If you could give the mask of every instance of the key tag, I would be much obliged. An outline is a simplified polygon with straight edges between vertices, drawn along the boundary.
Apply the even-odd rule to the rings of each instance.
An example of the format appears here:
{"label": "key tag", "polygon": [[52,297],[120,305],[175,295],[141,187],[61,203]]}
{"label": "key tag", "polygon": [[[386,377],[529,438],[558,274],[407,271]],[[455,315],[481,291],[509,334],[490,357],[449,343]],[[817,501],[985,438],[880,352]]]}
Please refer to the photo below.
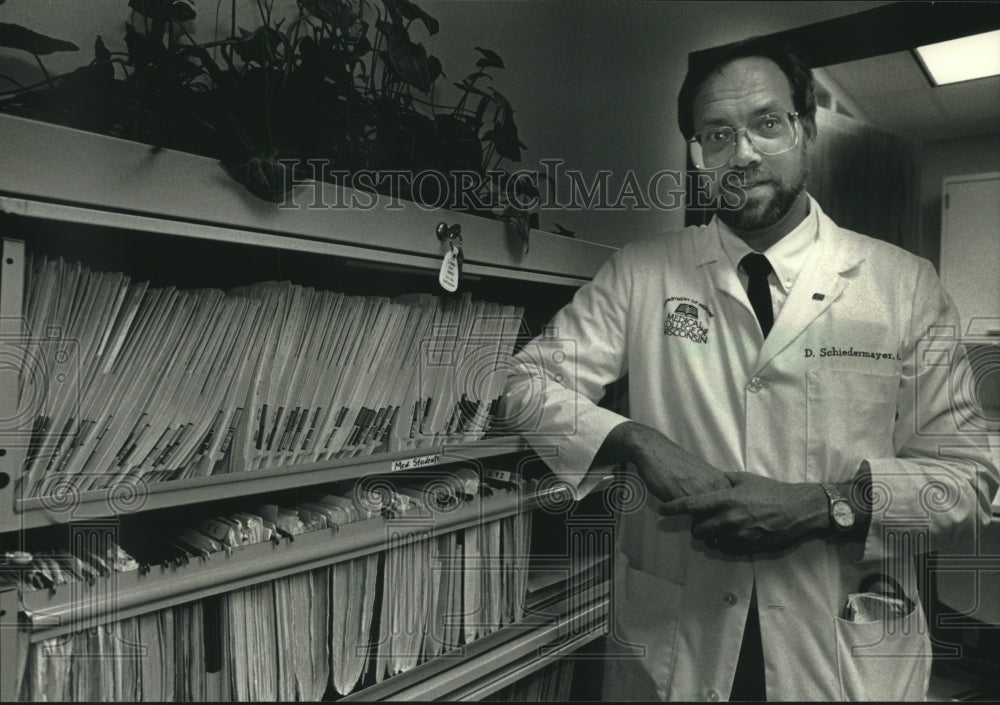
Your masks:
{"label": "key tag", "polygon": [[439,272],[439,284],[444,290],[453,293],[458,290],[461,277],[461,268],[464,257],[462,249],[462,241],[461,236],[458,232],[458,226],[455,226],[447,231],[448,245],[448,250],[445,254]]}
{"label": "key tag", "polygon": [[439,283],[443,289],[453,293],[457,291],[459,286],[461,275],[461,266],[463,257],[460,237],[449,240],[449,250],[444,256],[439,273]]}

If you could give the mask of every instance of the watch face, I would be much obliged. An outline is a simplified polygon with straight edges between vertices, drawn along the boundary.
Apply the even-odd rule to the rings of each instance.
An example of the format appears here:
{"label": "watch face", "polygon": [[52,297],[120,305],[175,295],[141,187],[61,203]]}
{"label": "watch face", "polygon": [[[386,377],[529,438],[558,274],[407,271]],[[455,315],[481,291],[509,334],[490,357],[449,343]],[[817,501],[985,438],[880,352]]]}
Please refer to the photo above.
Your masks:
{"label": "watch face", "polygon": [[837,525],[844,528],[848,528],[852,526],[854,522],[854,515],[853,511],[848,503],[844,501],[838,501],[833,504],[832,508],[833,518]]}

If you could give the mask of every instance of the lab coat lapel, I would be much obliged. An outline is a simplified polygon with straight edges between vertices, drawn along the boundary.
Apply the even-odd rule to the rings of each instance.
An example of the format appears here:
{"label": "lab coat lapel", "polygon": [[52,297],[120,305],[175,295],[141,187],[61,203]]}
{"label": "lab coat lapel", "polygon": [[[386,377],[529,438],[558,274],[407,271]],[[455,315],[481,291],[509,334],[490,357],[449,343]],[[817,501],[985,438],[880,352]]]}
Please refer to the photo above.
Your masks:
{"label": "lab coat lapel", "polygon": [[738,276],[722,246],[717,218],[712,220],[703,235],[706,239],[706,244],[702,246],[695,246],[695,257],[699,265],[705,268],[716,290],[731,297],[742,304],[748,311],[753,312]]}
{"label": "lab coat lapel", "polygon": [[848,239],[842,236],[839,229],[821,210],[819,214],[819,240],[816,244],[817,252],[810,257],[797,278],[781,311],[771,331],[760,350],[755,368],[755,373],[762,371],[772,359],[780,353],[838,298],[850,284],[850,279],[844,276],[865,258]]}

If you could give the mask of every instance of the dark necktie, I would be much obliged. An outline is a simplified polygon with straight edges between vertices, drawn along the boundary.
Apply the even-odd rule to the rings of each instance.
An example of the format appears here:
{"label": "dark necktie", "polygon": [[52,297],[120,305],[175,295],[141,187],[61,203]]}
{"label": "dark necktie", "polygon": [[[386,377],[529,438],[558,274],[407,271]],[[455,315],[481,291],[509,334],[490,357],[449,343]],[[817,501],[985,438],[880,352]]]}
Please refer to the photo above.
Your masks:
{"label": "dark necktie", "polygon": [[741,265],[750,278],[747,291],[749,300],[754,310],[764,336],[766,338],[773,324],[773,311],[768,276],[773,267],[764,255],[757,253],[750,253],[741,260]]}

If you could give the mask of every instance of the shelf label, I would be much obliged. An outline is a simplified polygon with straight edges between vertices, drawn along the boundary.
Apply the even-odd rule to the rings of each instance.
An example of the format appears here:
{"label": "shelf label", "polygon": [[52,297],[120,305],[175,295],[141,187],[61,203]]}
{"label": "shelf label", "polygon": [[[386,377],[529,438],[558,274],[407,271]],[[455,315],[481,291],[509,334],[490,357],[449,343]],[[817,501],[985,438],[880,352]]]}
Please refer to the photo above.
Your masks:
{"label": "shelf label", "polygon": [[486,478],[496,480],[505,483],[514,483],[513,474],[509,471],[486,468],[485,471]]}
{"label": "shelf label", "polygon": [[393,461],[390,465],[390,471],[393,472],[439,464],[442,456],[438,453],[424,456]]}

